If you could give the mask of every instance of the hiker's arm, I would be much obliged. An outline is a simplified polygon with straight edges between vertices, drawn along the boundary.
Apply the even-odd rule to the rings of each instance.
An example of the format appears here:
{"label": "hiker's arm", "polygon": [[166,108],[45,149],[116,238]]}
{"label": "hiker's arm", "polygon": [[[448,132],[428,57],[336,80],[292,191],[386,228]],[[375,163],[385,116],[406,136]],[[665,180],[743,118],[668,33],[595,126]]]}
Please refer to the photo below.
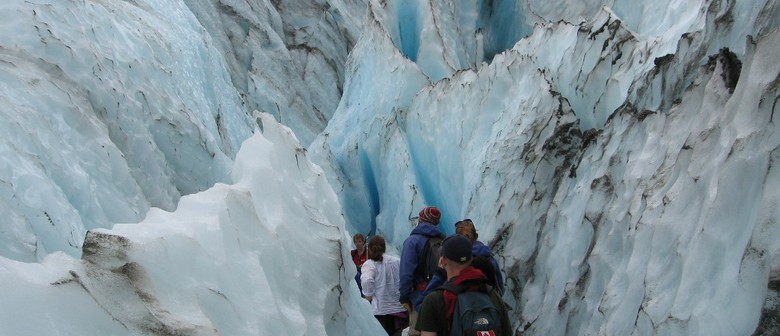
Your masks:
{"label": "hiker's arm", "polygon": [[375,276],[376,268],[374,262],[367,262],[363,264],[361,275],[361,281],[362,289],[364,296],[369,297],[373,297],[375,290]]}
{"label": "hiker's arm", "polygon": [[424,300],[418,315],[414,328],[422,333],[422,335],[437,335],[437,332],[442,329],[442,323],[446,323],[446,320],[440,320],[438,315],[444,306],[443,296],[438,293],[433,293]]}
{"label": "hiker's arm", "polygon": [[418,262],[417,257],[417,252],[412,239],[408,239],[404,242],[401,256],[399,278],[399,286],[400,298],[399,300],[402,304],[407,303],[411,304],[410,299],[413,288],[413,281],[414,273],[417,267]]}
{"label": "hiker's arm", "polygon": [[495,258],[491,256],[490,259],[492,265],[493,265],[495,273],[496,278],[496,282],[499,290],[502,294],[505,292],[505,286],[501,270],[500,269],[496,259]]}

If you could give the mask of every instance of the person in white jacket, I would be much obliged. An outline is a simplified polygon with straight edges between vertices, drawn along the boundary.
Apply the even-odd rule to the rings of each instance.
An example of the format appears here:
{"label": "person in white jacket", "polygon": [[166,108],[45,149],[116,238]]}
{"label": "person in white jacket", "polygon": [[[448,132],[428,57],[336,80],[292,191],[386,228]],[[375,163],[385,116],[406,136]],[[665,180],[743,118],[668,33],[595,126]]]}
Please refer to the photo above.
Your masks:
{"label": "person in white jacket", "polygon": [[371,303],[374,315],[389,335],[401,335],[402,330],[408,325],[408,312],[400,303],[399,281],[400,261],[398,257],[386,254],[386,243],[384,238],[380,236],[373,236],[368,243],[368,260],[362,265],[361,282],[364,296]]}

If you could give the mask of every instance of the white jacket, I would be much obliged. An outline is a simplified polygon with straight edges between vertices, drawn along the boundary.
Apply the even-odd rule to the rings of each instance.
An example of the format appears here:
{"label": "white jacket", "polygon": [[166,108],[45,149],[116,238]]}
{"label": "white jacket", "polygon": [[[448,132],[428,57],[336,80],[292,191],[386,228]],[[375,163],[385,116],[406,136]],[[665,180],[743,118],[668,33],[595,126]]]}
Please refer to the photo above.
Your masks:
{"label": "white jacket", "polygon": [[384,315],[406,311],[399,302],[400,295],[399,288],[399,283],[400,259],[393,255],[383,254],[383,261],[379,262],[370,259],[365,262],[361,269],[361,282],[363,295],[372,297],[373,315]]}

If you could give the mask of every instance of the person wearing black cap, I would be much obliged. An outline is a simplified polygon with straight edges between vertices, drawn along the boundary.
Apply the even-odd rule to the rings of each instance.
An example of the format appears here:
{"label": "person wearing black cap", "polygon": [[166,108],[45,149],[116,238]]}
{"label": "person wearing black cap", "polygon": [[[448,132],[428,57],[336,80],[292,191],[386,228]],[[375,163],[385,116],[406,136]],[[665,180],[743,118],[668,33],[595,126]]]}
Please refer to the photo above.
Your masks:
{"label": "person wearing black cap", "polygon": [[420,331],[422,336],[450,336],[451,324],[454,318],[455,305],[459,295],[452,290],[457,289],[459,293],[478,291],[490,296],[490,300],[498,312],[500,323],[500,328],[484,335],[511,336],[511,324],[509,320],[507,307],[496,290],[486,286],[487,278],[481,271],[471,266],[472,256],[472,242],[467,238],[461,235],[453,235],[446,238],[442,244],[439,265],[446,271],[448,280],[440,289],[433,292],[424,298],[415,328]]}
{"label": "person wearing black cap", "polygon": [[[490,263],[493,270],[493,274],[485,274],[493,282],[491,286],[495,287],[500,293],[504,293],[504,284],[503,277],[498,264],[496,260],[493,256],[492,249],[477,239],[479,238],[475,225],[471,219],[465,219],[455,223],[455,233],[463,235],[472,242],[472,254],[476,259],[481,261],[485,260],[476,257],[481,257],[487,259],[488,263]],[[479,266],[473,263],[471,263],[476,267]]]}

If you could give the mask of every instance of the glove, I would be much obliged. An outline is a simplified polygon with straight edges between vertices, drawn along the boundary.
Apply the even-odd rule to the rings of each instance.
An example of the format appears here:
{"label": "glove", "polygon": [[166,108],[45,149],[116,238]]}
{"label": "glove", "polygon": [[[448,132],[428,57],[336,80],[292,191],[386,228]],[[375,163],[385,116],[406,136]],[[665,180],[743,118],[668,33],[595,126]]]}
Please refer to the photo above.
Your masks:
{"label": "glove", "polygon": [[401,304],[403,308],[404,308],[409,312],[413,311],[412,310],[412,308],[410,304],[408,303],[403,303]]}

